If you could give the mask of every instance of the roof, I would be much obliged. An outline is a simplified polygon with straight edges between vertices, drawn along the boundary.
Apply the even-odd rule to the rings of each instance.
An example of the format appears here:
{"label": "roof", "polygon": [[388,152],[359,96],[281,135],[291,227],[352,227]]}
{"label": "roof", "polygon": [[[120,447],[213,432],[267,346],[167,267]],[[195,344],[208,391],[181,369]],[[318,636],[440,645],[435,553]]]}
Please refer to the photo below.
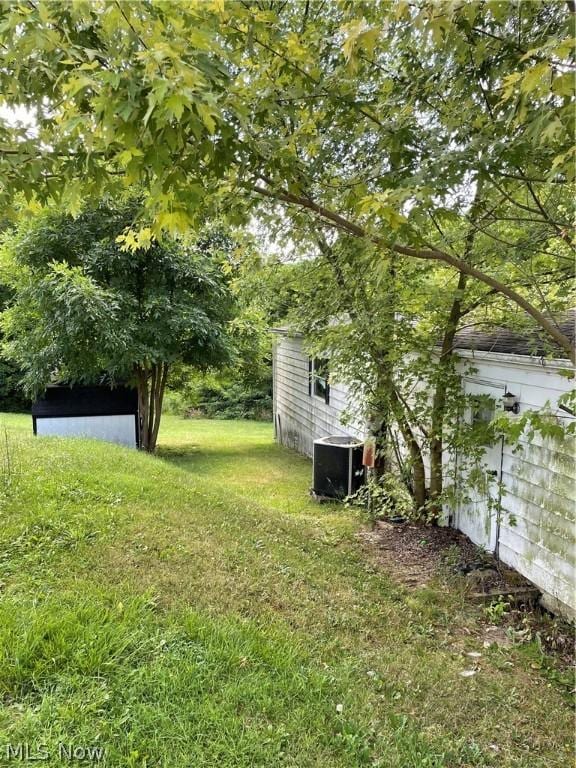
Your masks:
{"label": "roof", "polygon": [[[531,356],[552,356],[558,358],[567,358],[566,352],[548,337],[543,331],[538,329],[518,330],[502,327],[496,327],[490,326],[486,328],[479,324],[462,329],[456,334],[454,348],[490,352]],[[559,330],[574,343],[575,339],[576,309],[568,312],[558,324]]]}
{"label": "roof", "polygon": [[272,327],[268,329],[269,332],[281,335],[292,336],[298,337],[303,335],[302,332],[294,328],[287,326],[283,326],[281,327]]}
{"label": "roof", "polygon": [[129,415],[138,413],[138,397],[136,389],[124,386],[118,386],[114,388],[106,386],[83,386],[49,385],[43,397],[39,397],[32,405],[32,415],[36,417],[54,417],[116,415]]}
{"label": "roof", "polygon": [[[476,323],[461,330],[455,335],[454,349],[468,350],[539,357],[550,356],[556,358],[567,358],[566,351],[551,339],[543,330],[534,328],[519,330],[503,327],[495,327],[489,324]],[[574,344],[576,336],[576,308],[568,311],[558,323],[559,330]],[[296,329],[288,326],[269,328],[272,333],[297,337],[303,334]]]}

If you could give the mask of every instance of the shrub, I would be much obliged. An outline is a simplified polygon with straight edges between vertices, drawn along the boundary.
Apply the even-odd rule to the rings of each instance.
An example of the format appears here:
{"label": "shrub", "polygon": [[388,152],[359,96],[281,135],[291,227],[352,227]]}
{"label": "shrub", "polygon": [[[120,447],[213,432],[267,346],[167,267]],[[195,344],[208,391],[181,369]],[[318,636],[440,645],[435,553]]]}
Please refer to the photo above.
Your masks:
{"label": "shrub", "polygon": [[227,384],[208,376],[188,383],[182,391],[170,391],[167,396],[165,408],[168,412],[188,418],[200,417],[224,419],[272,420],[272,400],[270,388],[265,390],[254,387],[249,387],[241,383],[233,383]]}
{"label": "shrub", "polygon": [[397,515],[405,517],[415,517],[416,513],[413,499],[405,484],[395,474],[388,473],[377,479],[369,479],[355,494],[348,498],[348,503],[365,509],[369,516],[373,521],[390,517]]}

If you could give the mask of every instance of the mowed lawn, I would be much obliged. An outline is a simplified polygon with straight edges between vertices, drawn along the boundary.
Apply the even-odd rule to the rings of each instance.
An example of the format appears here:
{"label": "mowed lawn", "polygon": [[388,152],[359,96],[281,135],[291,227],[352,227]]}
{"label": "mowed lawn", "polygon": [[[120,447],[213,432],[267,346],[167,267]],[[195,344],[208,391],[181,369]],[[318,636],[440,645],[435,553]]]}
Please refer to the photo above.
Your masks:
{"label": "mowed lawn", "polygon": [[[489,766],[562,767],[572,763],[572,711],[563,686],[542,665],[537,645],[483,648],[482,609],[468,604],[457,592],[434,587],[409,592],[373,565],[356,535],[363,523],[355,512],[338,505],[317,505],[308,500],[311,466],[305,459],[275,445],[270,424],[165,418],[157,457],[94,441],[32,438],[30,417],[0,414],[2,470],[0,477],[0,764],[17,763],[5,745],[26,745],[48,757],[41,765],[62,766],[73,748],[105,750],[99,763],[112,767],[237,768],[381,766],[385,768]],[[460,673],[476,665],[479,671],[470,678]],[[11,469],[7,473],[5,425]]]}

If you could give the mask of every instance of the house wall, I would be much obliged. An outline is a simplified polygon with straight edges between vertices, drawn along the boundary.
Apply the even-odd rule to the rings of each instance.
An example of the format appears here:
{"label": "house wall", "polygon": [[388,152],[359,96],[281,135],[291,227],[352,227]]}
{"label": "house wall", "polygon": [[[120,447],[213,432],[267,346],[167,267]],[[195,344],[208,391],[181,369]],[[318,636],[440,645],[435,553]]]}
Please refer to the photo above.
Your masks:
{"label": "house wall", "polygon": [[[525,434],[517,446],[499,444],[488,449],[485,458],[489,469],[498,472],[505,489],[501,502],[500,515],[481,503],[475,505],[476,520],[463,513],[462,508],[456,510],[455,524],[481,546],[495,545],[502,561],[512,566],[541,589],[552,607],[562,606],[564,613],[576,615],[575,563],[576,485],[575,448],[573,440],[544,439],[536,434],[530,441]],[[505,391],[512,392],[520,398],[520,413],[547,408],[565,423],[574,419],[557,408],[559,397],[571,389],[571,382],[558,372],[568,364],[557,361],[544,361],[524,356],[484,353],[460,352],[463,386],[469,391],[484,391],[499,396]],[[472,373],[465,370],[472,363],[475,369]]]}
{"label": "house wall", "polygon": [[[481,496],[451,512],[452,523],[480,546],[497,550],[502,561],[514,567],[542,590],[550,607],[571,615],[576,614],[575,565],[575,524],[576,474],[573,443],[535,437],[531,441],[525,438],[520,441],[520,449],[499,443],[487,450],[485,458],[489,470],[498,473],[488,495],[496,493],[500,477],[505,488],[499,513]],[[351,400],[344,385],[332,384],[329,406],[308,392],[308,358],[303,350],[300,338],[278,335],[274,352],[274,418],[277,438],[281,443],[310,456],[314,439],[330,434],[350,434],[363,438],[363,430],[359,421],[350,427],[342,423],[342,415]],[[549,402],[553,412],[564,420],[572,418],[557,409],[558,398],[570,389],[571,382],[558,373],[566,363],[548,360],[544,366],[538,359],[523,356],[461,351],[460,371],[466,391],[490,394],[498,401],[507,390],[520,398],[520,414],[529,409],[542,409]]]}
{"label": "house wall", "polygon": [[363,432],[357,418],[355,424],[345,425],[342,420],[350,401],[349,392],[344,385],[332,382],[330,386],[330,401],[327,405],[323,399],[309,393],[309,357],[303,350],[301,338],[294,336],[278,335],[274,346],[273,362],[274,378],[274,423],[277,440],[282,444],[308,456],[312,456],[314,439],[331,435],[348,435],[363,437]]}

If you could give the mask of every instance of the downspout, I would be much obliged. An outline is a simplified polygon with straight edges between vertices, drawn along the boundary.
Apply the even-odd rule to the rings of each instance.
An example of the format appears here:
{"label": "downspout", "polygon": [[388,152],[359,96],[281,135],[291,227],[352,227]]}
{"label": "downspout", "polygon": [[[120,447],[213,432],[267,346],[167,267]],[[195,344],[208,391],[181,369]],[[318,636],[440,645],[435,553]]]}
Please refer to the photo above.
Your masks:
{"label": "downspout", "polygon": [[272,385],[273,389],[272,398],[273,420],[274,430],[274,439],[278,441],[276,397],[277,390],[276,371],[277,339],[274,337],[272,347]]}
{"label": "downspout", "polygon": [[500,464],[499,471],[498,496],[497,501],[496,533],[495,547],[494,554],[497,561],[499,560],[499,550],[500,538],[502,502],[502,486],[503,482],[502,479],[503,465],[504,443],[504,436],[501,436],[501,442]]}
{"label": "downspout", "polygon": [[[502,489],[503,481],[502,477],[503,469],[504,441],[505,439],[503,434],[500,440],[500,445],[501,449],[500,454],[500,458],[498,490],[497,505],[496,528],[495,548],[494,555],[497,561],[499,561],[499,551],[502,510]],[[504,387],[504,395],[508,392],[506,384]]]}

